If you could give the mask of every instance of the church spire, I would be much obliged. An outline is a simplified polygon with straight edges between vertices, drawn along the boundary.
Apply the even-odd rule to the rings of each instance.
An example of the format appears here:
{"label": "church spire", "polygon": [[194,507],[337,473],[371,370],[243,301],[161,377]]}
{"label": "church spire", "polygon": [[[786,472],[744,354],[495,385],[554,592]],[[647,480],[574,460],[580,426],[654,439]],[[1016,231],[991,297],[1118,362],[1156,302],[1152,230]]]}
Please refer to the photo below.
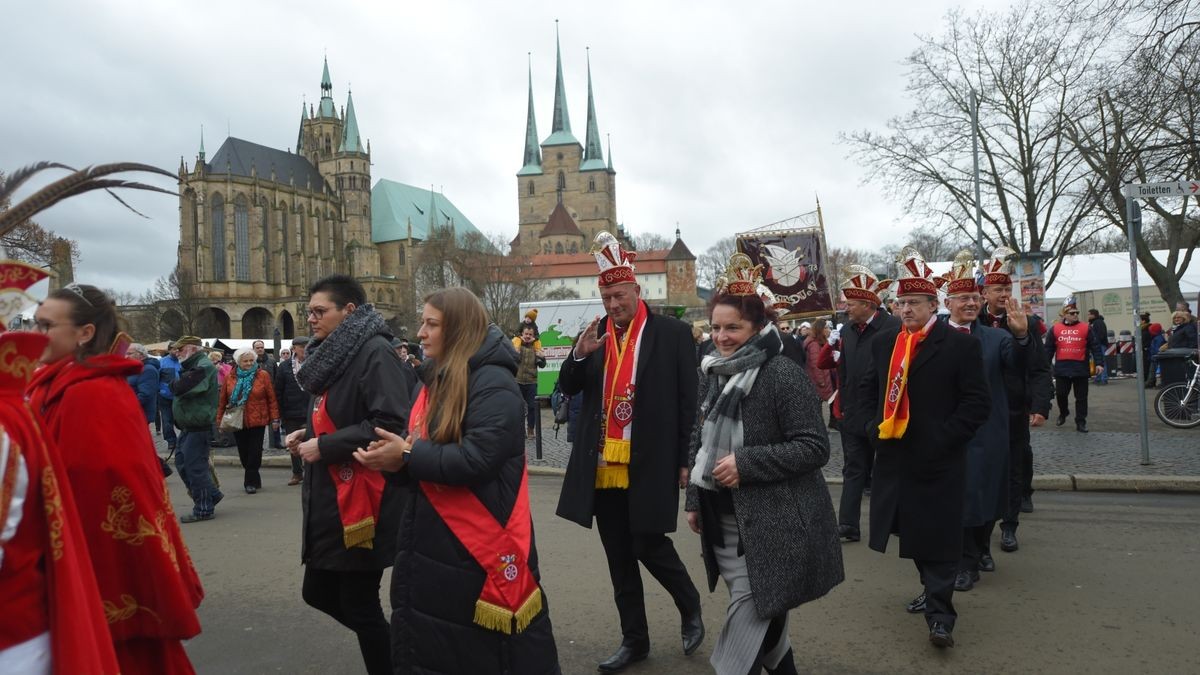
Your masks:
{"label": "church spire", "polygon": [[433,237],[437,227],[439,226],[437,215],[436,194],[434,190],[434,186],[431,183],[430,190],[430,195],[431,195],[429,211],[429,237]]}
{"label": "church spire", "polygon": [[327,56],[324,60],[323,72],[321,84],[321,97],[318,117],[332,117],[336,118],[336,111],[332,97],[332,85],[328,65]]}
{"label": "church spire", "polygon": [[541,175],[543,171],[541,165],[541,155],[538,143],[534,104],[532,89],[531,57],[530,56],[528,83],[527,126],[523,161],[523,165],[517,176],[530,175]]}
{"label": "church spire", "polygon": [[203,125],[200,125],[200,144],[198,156],[200,162],[204,162],[206,156],[204,144],[204,140]]}
{"label": "church spire", "polygon": [[553,145],[578,144],[578,140],[572,134],[570,124],[565,92],[562,64],[561,51],[558,33],[558,23],[556,19],[556,83],[551,135],[544,141],[542,145]]}
{"label": "church spire", "polygon": [[606,168],[603,159],[603,155],[596,117],[590,68],[590,48],[588,49],[587,66],[588,96],[587,119],[584,155],[580,167],[580,171],[593,170],[602,170]]}
{"label": "church spire", "polygon": [[301,154],[303,151],[304,126],[307,119],[307,110],[305,101],[302,99],[301,119],[296,146],[296,154]]}
{"label": "church spire", "polygon": [[348,91],[348,95],[345,113],[345,122],[341,147],[342,152],[362,152],[363,150],[352,98],[352,92]]}

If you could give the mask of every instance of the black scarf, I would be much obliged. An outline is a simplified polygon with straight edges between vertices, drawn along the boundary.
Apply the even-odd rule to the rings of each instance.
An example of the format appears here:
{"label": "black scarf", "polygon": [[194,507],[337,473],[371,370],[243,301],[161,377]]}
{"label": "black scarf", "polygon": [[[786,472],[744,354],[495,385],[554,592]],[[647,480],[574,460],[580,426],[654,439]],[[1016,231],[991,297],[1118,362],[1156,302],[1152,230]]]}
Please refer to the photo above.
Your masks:
{"label": "black scarf", "polygon": [[368,303],[357,308],[351,313],[325,338],[311,340],[306,351],[306,357],[296,372],[297,381],[304,390],[313,395],[323,395],[343,373],[365,343],[376,335],[389,335],[388,329],[382,316]]}

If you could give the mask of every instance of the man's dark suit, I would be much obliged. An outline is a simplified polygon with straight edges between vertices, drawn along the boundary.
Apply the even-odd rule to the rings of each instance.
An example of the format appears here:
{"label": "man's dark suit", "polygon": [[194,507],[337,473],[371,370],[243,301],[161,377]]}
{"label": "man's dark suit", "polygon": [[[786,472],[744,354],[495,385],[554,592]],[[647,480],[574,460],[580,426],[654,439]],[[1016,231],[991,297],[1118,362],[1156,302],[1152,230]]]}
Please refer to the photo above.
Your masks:
{"label": "man's dark suit", "polygon": [[900,557],[914,559],[927,592],[926,620],[931,624],[937,620],[952,630],[956,616],[952,602],[955,569],[961,556],[967,444],[988,417],[991,401],[982,373],[983,361],[979,340],[952,330],[945,323],[935,321],[913,360],[908,379],[909,422],[902,439],[879,440],[878,435],[888,384],[888,366],[899,329],[893,328],[880,333],[870,346],[868,364],[858,390],[860,419],[865,419],[863,433],[871,438],[876,450],[870,514],[870,548],[884,553],[891,533],[900,535]]}
{"label": "man's dark suit", "polygon": [[[695,420],[698,389],[696,351],[689,326],[673,318],[650,313],[640,339],[633,408],[629,488],[597,490],[594,486],[601,433],[601,413],[605,344],[583,360],[575,360],[573,351],[564,361],[558,378],[563,392],[571,396],[583,393],[583,406],[557,509],[559,516],[590,528],[594,517],[606,553],[625,643],[640,645],[649,644],[639,560],[668,591],[683,615],[699,612],[699,595],[666,533],[676,530],[679,507],[679,472],[688,465],[688,447]],[[608,319],[598,324],[598,333],[607,329]]]}
{"label": "man's dark suit", "polygon": [[874,450],[868,439],[861,431],[865,422],[858,414],[856,384],[862,379],[868,358],[867,352],[874,338],[882,331],[900,327],[900,320],[879,309],[860,334],[854,323],[847,323],[841,330],[841,355],[837,364],[840,405],[843,415],[841,426],[841,441],[844,457],[843,470],[843,486],[839,508],[839,523],[856,533],[860,531],[861,497],[873,470]]}

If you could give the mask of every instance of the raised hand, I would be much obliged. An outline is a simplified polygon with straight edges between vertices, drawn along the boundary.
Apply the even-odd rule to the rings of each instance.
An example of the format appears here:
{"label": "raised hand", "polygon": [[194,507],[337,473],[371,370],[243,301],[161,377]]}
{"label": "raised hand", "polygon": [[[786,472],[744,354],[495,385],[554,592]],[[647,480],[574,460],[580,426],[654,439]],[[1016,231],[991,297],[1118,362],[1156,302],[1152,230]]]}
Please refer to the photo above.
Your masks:
{"label": "raised hand", "polygon": [[600,338],[597,337],[597,327],[602,318],[601,316],[596,316],[588,325],[581,334],[577,340],[574,349],[574,356],[581,359],[588,356],[599,348],[601,344]]}
{"label": "raised hand", "polygon": [[1028,317],[1019,299],[1011,296],[1006,302],[1006,311],[1008,328],[1012,331],[1013,335],[1019,338],[1024,337],[1028,331]]}

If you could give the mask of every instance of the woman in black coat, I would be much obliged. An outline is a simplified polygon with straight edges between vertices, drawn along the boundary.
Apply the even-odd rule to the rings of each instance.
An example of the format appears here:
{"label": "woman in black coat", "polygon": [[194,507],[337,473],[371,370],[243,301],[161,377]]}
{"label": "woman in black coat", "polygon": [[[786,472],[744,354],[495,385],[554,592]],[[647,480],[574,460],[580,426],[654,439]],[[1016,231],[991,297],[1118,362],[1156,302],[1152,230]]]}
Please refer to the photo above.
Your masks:
{"label": "woman in black coat", "polygon": [[[488,326],[486,312],[477,298],[466,289],[451,288],[427,297],[419,334],[428,360],[420,370],[423,381],[414,404],[408,440],[380,429],[381,440],[355,455],[366,466],[397,472],[396,479],[409,482],[398,538],[391,592],[392,658],[395,673],[543,675],[560,672],[546,599],[542,592],[527,492],[522,398],[515,381],[516,358],[498,328]],[[499,561],[506,566],[490,563],[485,570],[477,560]]]}

